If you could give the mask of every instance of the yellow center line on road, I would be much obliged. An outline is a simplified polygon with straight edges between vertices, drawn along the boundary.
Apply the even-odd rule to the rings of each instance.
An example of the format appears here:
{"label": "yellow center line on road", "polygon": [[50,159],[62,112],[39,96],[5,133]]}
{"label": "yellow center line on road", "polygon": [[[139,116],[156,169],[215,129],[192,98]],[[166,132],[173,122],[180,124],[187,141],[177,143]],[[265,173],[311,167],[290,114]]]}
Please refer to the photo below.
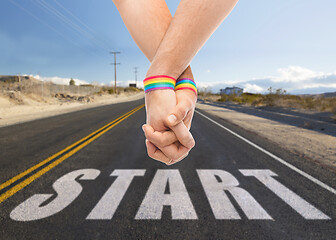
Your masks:
{"label": "yellow center line on road", "polygon": [[[77,145],[78,146],[60,158],[48,165],[44,168],[40,170],[33,175],[16,185],[1,195],[0,196],[0,204],[5,200],[13,195],[47,172],[80,150],[99,137],[121,122],[123,121],[133,114],[145,106],[143,105],[138,107],[121,116],[109,123],[92,133],[57,153],[25,171],[19,174],[11,179],[0,185],[0,190],[8,186],[47,163],[51,161],[65,152]],[[102,131],[105,127],[106,129]]]}

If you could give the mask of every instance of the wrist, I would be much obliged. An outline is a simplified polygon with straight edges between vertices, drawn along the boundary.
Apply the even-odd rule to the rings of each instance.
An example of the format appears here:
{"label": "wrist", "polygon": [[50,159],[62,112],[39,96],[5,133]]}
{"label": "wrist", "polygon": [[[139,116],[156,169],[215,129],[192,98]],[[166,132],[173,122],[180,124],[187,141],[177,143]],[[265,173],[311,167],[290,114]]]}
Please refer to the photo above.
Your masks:
{"label": "wrist", "polygon": [[144,89],[145,93],[146,93],[157,90],[173,90],[174,92],[176,81],[176,79],[170,76],[166,75],[155,75],[157,76],[152,76],[148,77],[143,80],[144,85]]}
{"label": "wrist", "polygon": [[197,97],[197,89],[196,84],[193,79],[187,78],[181,78],[176,81],[175,90],[175,91],[182,90],[189,90],[193,91],[196,95]]}
{"label": "wrist", "polygon": [[184,72],[177,78],[180,79],[186,78],[194,80],[194,77],[192,73],[191,68],[189,65]]}
{"label": "wrist", "polygon": [[180,71],[176,68],[176,64],[174,64],[166,59],[161,60],[159,59],[154,59],[151,63],[151,65],[148,70],[146,76],[146,78],[159,75],[164,75],[169,76],[175,79],[176,79],[180,76],[182,71]]}

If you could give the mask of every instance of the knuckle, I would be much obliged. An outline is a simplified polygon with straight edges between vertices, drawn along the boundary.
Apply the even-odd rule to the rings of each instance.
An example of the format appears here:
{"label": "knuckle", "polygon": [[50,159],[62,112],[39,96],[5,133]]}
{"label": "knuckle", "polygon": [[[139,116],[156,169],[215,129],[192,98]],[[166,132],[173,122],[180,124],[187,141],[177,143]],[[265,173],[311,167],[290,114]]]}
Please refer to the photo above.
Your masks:
{"label": "knuckle", "polygon": [[193,141],[192,137],[187,134],[185,134],[181,136],[181,141],[185,142],[183,143],[188,143],[188,144],[192,142]]}
{"label": "knuckle", "polygon": [[160,148],[161,146],[161,148],[164,147],[165,142],[164,139],[160,138],[156,139],[156,146]]}

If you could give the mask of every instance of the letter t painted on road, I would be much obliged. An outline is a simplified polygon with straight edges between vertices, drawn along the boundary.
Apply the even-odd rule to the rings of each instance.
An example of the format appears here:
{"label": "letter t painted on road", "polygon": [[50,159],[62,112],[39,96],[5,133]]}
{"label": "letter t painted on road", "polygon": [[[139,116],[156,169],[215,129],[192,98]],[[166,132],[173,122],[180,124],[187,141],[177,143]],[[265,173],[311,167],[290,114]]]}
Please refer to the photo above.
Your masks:
{"label": "letter t painted on road", "polygon": [[112,172],[111,176],[117,176],[117,178],[91,212],[86,219],[105,220],[110,220],[113,216],[120,203],[132,181],[135,176],[144,176],[146,170],[129,170],[116,170]]}

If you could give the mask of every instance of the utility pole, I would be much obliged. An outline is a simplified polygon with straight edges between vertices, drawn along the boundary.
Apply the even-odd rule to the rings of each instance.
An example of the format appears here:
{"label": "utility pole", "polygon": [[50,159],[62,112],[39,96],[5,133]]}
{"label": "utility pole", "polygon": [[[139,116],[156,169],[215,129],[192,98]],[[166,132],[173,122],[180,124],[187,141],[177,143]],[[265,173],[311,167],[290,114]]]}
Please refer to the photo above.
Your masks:
{"label": "utility pole", "polygon": [[121,63],[117,63],[116,60],[116,54],[120,54],[122,52],[116,52],[112,51],[111,53],[110,51],[110,54],[114,54],[114,63],[111,63],[111,65],[114,65],[115,76],[115,80],[114,91],[116,95],[117,91],[116,93],[116,87],[117,83],[115,82],[117,82],[117,78],[116,65],[120,64]]}
{"label": "utility pole", "polygon": [[137,76],[138,70],[137,72],[138,67],[134,67],[135,79],[135,83],[137,88]]}

